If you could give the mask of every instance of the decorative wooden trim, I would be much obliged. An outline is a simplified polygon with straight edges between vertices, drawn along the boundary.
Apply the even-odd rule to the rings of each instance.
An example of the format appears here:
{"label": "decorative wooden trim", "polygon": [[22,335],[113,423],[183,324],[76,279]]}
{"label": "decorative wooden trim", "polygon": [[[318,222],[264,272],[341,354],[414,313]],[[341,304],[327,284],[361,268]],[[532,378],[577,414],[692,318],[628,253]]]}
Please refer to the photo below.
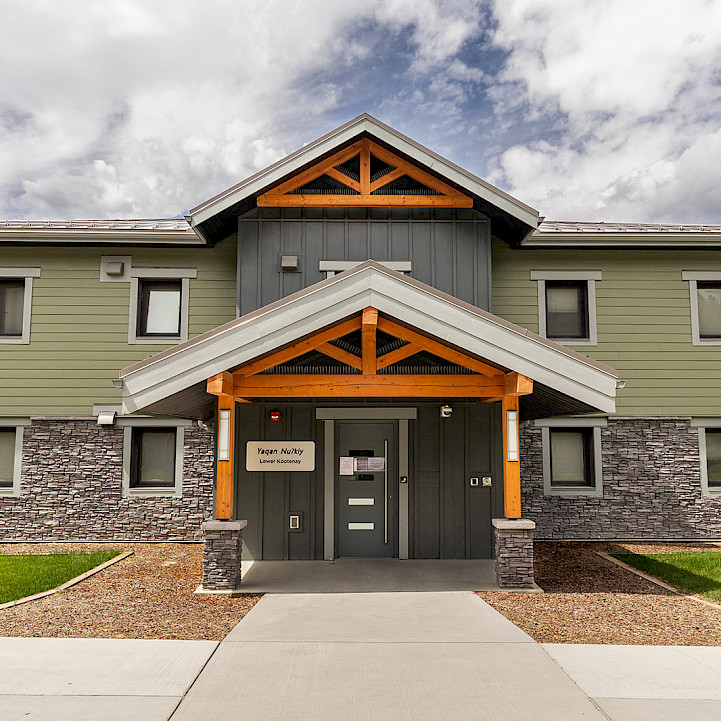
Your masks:
{"label": "decorative wooden trim", "polygon": [[218,395],[218,415],[216,428],[220,428],[219,417],[220,410],[230,410],[230,449],[229,460],[222,461],[217,459],[217,446],[216,451],[216,519],[223,520],[232,520],[235,490],[234,477],[235,451],[235,400],[232,395]]}
{"label": "decorative wooden trim", "polygon": [[[391,206],[473,208],[473,199],[443,181],[403,159],[367,138],[364,138],[300,173],[257,197],[257,205],[261,207],[317,207],[338,206],[387,207]],[[441,194],[437,195],[399,195],[371,194],[405,174]],[[290,194],[323,175],[328,175],[353,190],[358,194],[346,195],[324,194]],[[372,183],[370,177],[370,160],[371,154],[395,169]],[[337,170],[337,166],[359,155],[360,181],[356,181]]]}
{"label": "decorative wooden trim", "polygon": [[362,372],[367,375],[374,375],[377,371],[377,337],[376,333],[378,324],[378,311],[371,307],[366,307],[362,313]]}
{"label": "decorative wooden trim", "polygon": [[316,350],[330,357],[356,369],[362,370],[362,360],[361,358],[327,342],[317,347]]}
{"label": "decorative wooden trim", "polygon": [[420,345],[413,343],[408,343],[407,345],[387,353],[377,358],[376,366],[378,370],[393,364],[418,353],[424,349]]}
{"label": "decorative wooden trim", "polygon": [[379,330],[416,344],[429,352],[453,363],[490,377],[498,376],[502,371],[443,344],[386,318],[380,317],[378,323]]}
{"label": "decorative wooden trim", "polygon": [[510,372],[505,374],[505,395],[512,396],[519,396],[531,394],[533,391],[533,380],[516,372]]}
{"label": "decorative wooden trim", "polygon": [[224,371],[213,376],[207,379],[206,386],[207,393],[218,396],[223,395],[233,396],[233,376],[231,372]]}
{"label": "decorative wooden trim", "polygon": [[300,341],[272,354],[241,367],[238,372],[246,376],[253,375],[298,357],[312,350],[316,349],[328,341],[341,337],[361,327],[361,318],[358,316],[333,326],[310,337]]}
{"label": "decorative wooden trim", "polygon": [[247,398],[316,397],[466,397],[482,398],[502,396],[504,388],[502,375],[491,379],[480,375],[391,375],[371,374],[345,375],[331,374],[255,375],[249,377],[236,373],[234,391],[239,396]]}
{"label": "decorative wooden trim", "polygon": [[503,471],[504,493],[504,516],[509,519],[517,519],[521,517],[520,458],[518,462],[508,462],[507,457],[507,411],[512,410],[518,412],[519,406],[518,396],[503,395],[502,404],[502,425],[503,447]]}

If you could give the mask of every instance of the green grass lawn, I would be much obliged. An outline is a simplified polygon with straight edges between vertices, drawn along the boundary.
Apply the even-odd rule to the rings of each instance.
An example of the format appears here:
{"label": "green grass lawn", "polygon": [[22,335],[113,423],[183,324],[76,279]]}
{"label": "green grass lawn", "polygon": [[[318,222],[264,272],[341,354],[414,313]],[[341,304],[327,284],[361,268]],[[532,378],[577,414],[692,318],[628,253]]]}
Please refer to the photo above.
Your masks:
{"label": "green grass lawn", "polygon": [[611,554],[616,558],[635,568],[691,593],[701,595],[721,603],[721,552],[691,552],[689,553],[638,554],[629,553]]}
{"label": "green grass lawn", "polygon": [[0,604],[51,589],[73,578],[118,555],[120,550],[103,550],[105,551],[39,554],[0,555]]}

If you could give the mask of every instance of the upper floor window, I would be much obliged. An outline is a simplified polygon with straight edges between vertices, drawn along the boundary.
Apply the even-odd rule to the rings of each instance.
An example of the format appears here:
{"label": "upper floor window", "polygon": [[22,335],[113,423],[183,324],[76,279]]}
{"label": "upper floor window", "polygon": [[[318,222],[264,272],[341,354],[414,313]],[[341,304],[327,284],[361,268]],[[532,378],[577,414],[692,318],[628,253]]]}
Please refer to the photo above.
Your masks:
{"label": "upper floor window", "polygon": [[30,342],[30,322],[33,278],[40,276],[40,268],[0,267],[0,343],[26,344]]}
{"label": "upper floor window", "polygon": [[701,340],[713,339],[721,340],[721,282],[704,282],[698,281],[697,286],[698,320],[699,336]]}
{"label": "upper floor window", "polygon": [[128,342],[132,344],[155,343],[178,343],[188,339],[188,327],[190,279],[197,276],[196,269],[166,268],[140,268],[132,267],[130,271],[131,294]]}
{"label": "upper floor window", "polygon": [[538,282],[539,334],[555,341],[572,345],[596,345],[597,338],[595,291],[595,282],[601,279],[601,271],[541,271],[533,270],[530,279]]}

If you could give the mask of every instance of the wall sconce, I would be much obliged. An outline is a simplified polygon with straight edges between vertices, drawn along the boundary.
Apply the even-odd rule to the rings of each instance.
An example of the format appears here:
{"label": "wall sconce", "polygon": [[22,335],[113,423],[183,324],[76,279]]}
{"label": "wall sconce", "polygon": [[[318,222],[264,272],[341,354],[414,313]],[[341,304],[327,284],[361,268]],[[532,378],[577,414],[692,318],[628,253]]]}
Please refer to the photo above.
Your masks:
{"label": "wall sconce", "polygon": [[231,433],[230,414],[230,409],[221,409],[219,412],[218,435],[218,461],[230,461],[230,437]]}
{"label": "wall sconce", "polygon": [[517,410],[506,410],[506,436],[507,462],[519,462],[518,414]]}
{"label": "wall sconce", "polygon": [[451,417],[453,410],[451,406],[449,405],[443,405],[440,410],[440,416],[443,418],[447,418]]}

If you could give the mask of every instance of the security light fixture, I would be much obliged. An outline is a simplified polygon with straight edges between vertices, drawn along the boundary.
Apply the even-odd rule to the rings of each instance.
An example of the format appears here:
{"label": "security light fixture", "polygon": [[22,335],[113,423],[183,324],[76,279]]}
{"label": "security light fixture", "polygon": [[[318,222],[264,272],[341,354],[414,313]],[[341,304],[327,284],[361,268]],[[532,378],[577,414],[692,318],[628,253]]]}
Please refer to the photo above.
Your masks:
{"label": "security light fixture", "polygon": [[514,410],[506,410],[506,434],[507,462],[519,462],[519,457],[518,421],[518,411]]}
{"label": "security light fixture", "polygon": [[625,388],[627,380],[623,379],[617,379],[615,385],[616,389],[621,389]]}
{"label": "security light fixture", "polygon": [[451,417],[453,410],[453,408],[449,405],[443,405],[440,410],[440,416],[443,418],[447,418]]}

